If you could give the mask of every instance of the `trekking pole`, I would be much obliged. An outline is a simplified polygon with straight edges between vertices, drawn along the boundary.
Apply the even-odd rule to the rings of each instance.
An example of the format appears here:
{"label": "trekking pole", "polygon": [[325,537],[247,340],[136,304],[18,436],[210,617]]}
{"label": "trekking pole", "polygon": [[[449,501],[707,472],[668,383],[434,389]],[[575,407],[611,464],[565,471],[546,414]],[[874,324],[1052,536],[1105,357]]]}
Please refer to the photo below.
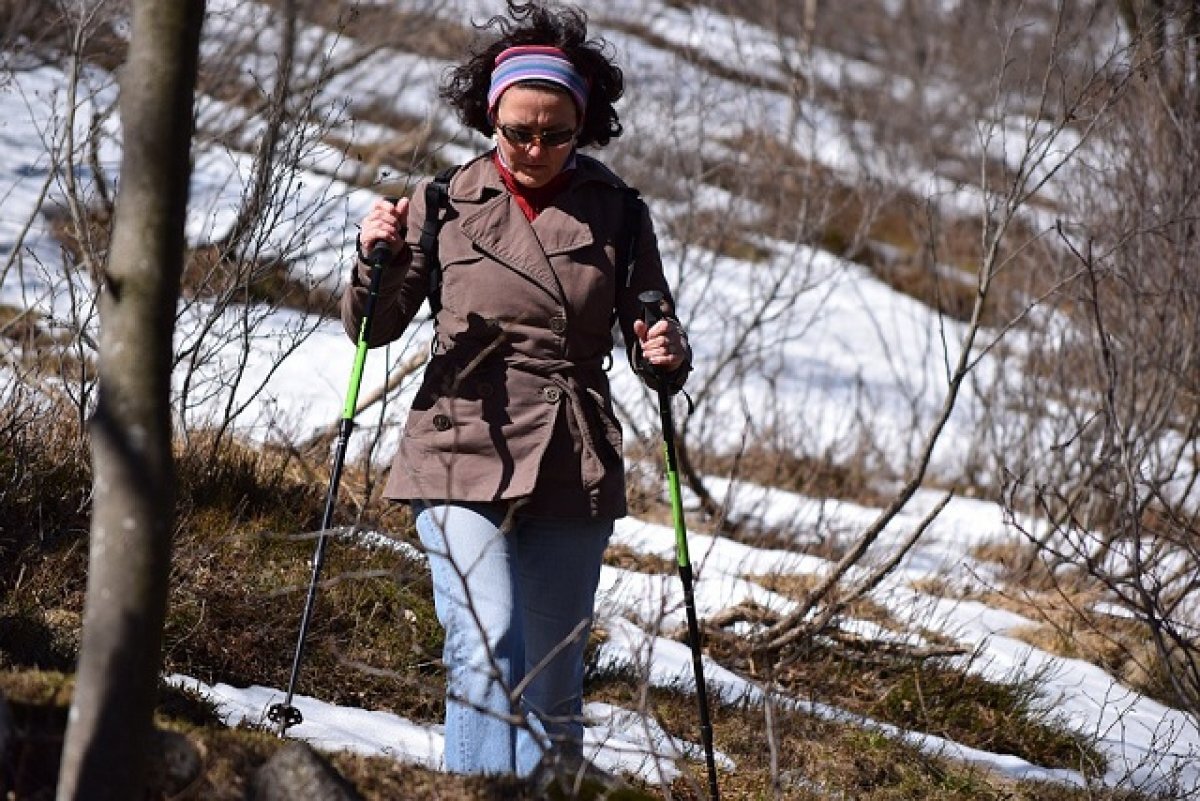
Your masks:
{"label": "trekking pole", "polygon": [[[301,667],[306,640],[317,593],[319,578],[325,558],[328,541],[327,533],[331,526],[350,436],[354,427],[354,419],[368,345],[369,336],[384,265],[391,259],[392,251],[385,242],[376,242],[367,257],[371,270],[368,293],[357,341],[357,347],[339,427],[333,466],[327,491],[320,532],[312,562],[311,576],[300,624],[287,690],[283,702],[269,707],[267,718],[276,725],[278,736],[283,737],[287,729],[302,722],[303,716],[292,703]],[[394,204],[397,198],[386,198]]]}
{"label": "trekking pole", "polygon": [[[719,801],[719,794],[713,744],[713,730],[710,719],[706,688],[703,676],[701,644],[693,588],[693,573],[690,561],[676,459],[673,418],[670,393],[664,385],[657,369],[652,367],[660,378],[657,394],[664,445],[664,453],[675,534],[678,569],[683,587],[688,629],[699,709],[701,735],[708,775],[710,801]],[[662,304],[664,297],[660,291],[650,290],[639,293],[639,300],[642,304],[644,321],[649,328],[663,318]]]}

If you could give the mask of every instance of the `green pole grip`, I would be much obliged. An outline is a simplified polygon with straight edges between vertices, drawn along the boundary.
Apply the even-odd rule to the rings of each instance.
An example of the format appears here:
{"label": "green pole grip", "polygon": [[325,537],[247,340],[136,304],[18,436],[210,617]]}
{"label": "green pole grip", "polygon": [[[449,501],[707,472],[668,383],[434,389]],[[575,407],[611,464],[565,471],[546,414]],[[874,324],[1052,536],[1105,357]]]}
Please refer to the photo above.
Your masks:
{"label": "green pole grip", "polygon": [[687,534],[682,505],[680,483],[678,473],[674,466],[675,459],[668,443],[664,443],[665,458],[668,466],[667,478],[673,517],[676,545],[677,562],[680,567],[690,567],[690,558],[688,548]]}
{"label": "green pole grip", "polygon": [[[342,415],[342,420],[350,420],[354,418],[356,410],[358,396],[365,364],[368,347],[364,331],[360,330],[360,334],[357,345],[355,358],[352,368],[348,390],[346,394]],[[369,320],[363,319],[362,329],[366,329]]]}
{"label": "green pole grip", "polygon": [[363,371],[365,365],[371,326],[377,303],[384,263],[391,257],[387,250],[380,250],[377,245],[370,255],[372,266],[367,298],[357,340],[356,352],[342,413],[342,421],[354,420]]}

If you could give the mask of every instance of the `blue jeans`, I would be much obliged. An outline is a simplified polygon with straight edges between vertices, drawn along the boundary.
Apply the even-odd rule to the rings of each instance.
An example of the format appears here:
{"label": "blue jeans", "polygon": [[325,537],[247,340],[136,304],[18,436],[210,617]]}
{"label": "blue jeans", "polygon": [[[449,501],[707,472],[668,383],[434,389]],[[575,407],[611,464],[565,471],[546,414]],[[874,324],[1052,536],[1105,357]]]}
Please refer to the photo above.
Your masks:
{"label": "blue jeans", "polygon": [[449,772],[530,775],[545,755],[576,757],[581,751],[583,663],[603,554],[613,529],[613,521],[505,519],[505,504],[414,503],[417,530],[429,557],[437,615],[445,631],[444,661],[447,669],[447,690],[444,763]]}

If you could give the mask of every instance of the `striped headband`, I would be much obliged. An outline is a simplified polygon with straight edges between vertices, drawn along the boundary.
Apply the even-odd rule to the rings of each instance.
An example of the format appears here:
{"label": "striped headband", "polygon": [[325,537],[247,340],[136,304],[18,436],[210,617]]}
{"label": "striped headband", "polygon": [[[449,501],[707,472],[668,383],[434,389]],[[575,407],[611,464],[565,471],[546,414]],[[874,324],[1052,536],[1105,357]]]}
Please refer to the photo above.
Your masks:
{"label": "striped headband", "polygon": [[560,48],[548,46],[527,45],[511,47],[501,52],[496,58],[487,99],[489,116],[493,119],[500,98],[505,91],[515,84],[531,81],[545,81],[561,86],[566,89],[573,99],[582,118],[586,108],[588,93],[587,83]]}

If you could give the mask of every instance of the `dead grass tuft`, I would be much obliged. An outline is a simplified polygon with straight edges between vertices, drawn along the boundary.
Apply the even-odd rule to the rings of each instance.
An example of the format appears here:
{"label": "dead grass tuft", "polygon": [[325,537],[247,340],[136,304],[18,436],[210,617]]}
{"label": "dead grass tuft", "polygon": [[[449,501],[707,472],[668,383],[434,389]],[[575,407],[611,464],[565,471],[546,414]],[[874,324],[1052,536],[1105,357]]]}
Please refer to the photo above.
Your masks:
{"label": "dead grass tuft", "polygon": [[670,575],[676,573],[677,567],[673,561],[656,556],[639,553],[624,545],[612,544],[606,550],[604,556],[604,564],[629,571],[654,575]]}
{"label": "dead grass tuft", "polygon": [[741,452],[730,455],[714,455],[706,458],[705,470],[718,475],[725,475],[761,486],[776,488],[811,497],[849,500],[869,505],[878,504],[887,499],[874,487],[875,481],[862,465],[854,463],[836,463],[826,457],[811,456],[791,448],[771,445],[769,435],[763,443],[751,445]]}
{"label": "dead grass tuft", "polygon": [[[822,577],[814,574],[781,574],[775,573],[749,578],[769,590],[803,602],[822,581]],[[902,632],[907,628],[903,623],[895,619],[888,608],[867,597],[854,600],[848,605],[844,616],[860,620],[873,622],[891,630]]]}
{"label": "dead grass tuft", "polygon": [[[25,403],[12,398],[0,411],[0,557],[0,600],[10,597],[15,588],[28,579],[28,563],[50,556],[58,556],[63,564],[53,571],[58,593],[70,594],[82,587],[81,572],[89,514],[91,471],[88,451],[82,444],[78,418],[74,410],[45,399]],[[56,605],[43,603],[34,605],[47,610]]]}
{"label": "dead grass tuft", "polygon": [[[288,742],[265,730],[254,727],[229,728],[214,724],[206,705],[180,690],[162,687],[155,722],[157,729],[183,735],[203,757],[203,772],[186,788],[168,788],[161,784],[167,774],[156,751],[151,757],[149,799],[202,799],[206,801],[242,801],[250,796],[250,783],[255,771]],[[9,798],[36,801],[53,798],[74,679],[65,674],[32,671],[0,673],[0,695],[6,697],[14,723],[9,749],[0,758],[0,783]],[[533,801],[540,796],[527,784],[514,779],[456,776],[396,762],[390,758],[362,756],[342,752],[326,755],[333,767],[346,777],[365,801],[388,801],[401,798],[436,798],[445,801]]]}
{"label": "dead grass tuft", "polygon": [[210,244],[193,249],[188,254],[182,278],[184,294],[193,297],[222,299],[245,305],[261,304],[329,316],[333,315],[338,299],[329,288],[294,275],[289,264],[282,259],[271,257],[253,259],[237,258],[219,246]]}
{"label": "dead grass tuft", "polygon": [[744,231],[741,227],[729,225],[727,215],[716,211],[702,210],[692,214],[670,217],[665,222],[665,230],[674,239],[696,245],[718,255],[752,263],[764,262],[772,256],[771,251],[755,241],[752,232]]}
{"label": "dead grass tuft", "polygon": [[933,734],[986,751],[1018,755],[1036,764],[1082,770],[1092,776],[1103,773],[1103,760],[1086,739],[1058,724],[1040,701],[1040,680],[1036,677],[1005,683],[987,681],[962,665],[926,655],[924,648],[884,643],[873,644],[818,636],[778,655],[755,654],[741,638],[718,632],[709,638],[708,647],[721,664],[778,687],[792,697],[820,699],[824,703],[905,729]]}
{"label": "dead grass tuft", "polygon": [[[167,625],[165,654],[168,665],[207,681],[286,686],[299,623],[324,506],[324,487],[303,479],[288,453],[224,444],[217,458],[181,459],[181,495],[184,500],[173,570],[172,613]],[[387,709],[421,720],[436,719],[441,706],[440,639],[426,567],[400,551],[382,546],[365,548],[348,535],[328,537],[321,585],[307,647],[302,691],[338,703]],[[339,513],[334,520],[350,520],[352,515]]]}
{"label": "dead grass tuft", "polygon": [[[296,478],[286,454],[226,442],[214,449],[196,447],[178,456],[179,504],[168,617],[164,637],[164,670],[183,672],[209,682],[286,685],[316,541],[307,533],[317,530],[323,509],[324,489]],[[331,538],[302,679],[302,690],[335,702],[389,709],[424,721],[438,718],[442,702],[440,663],[441,638],[424,564],[388,547],[365,549],[343,538]],[[0,467],[17,480],[0,485],[0,524],[25,539],[6,536],[3,545],[15,557],[4,560],[5,593],[0,598],[0,648],[5,666],[68,669],[76,658],[86,570],[87,495],[86,445],[62,418],[40,417],[8,435],[20,448],[0,448]]]}
{"label": "dead grass tuft", "polygon": [[[1118,792],[1030,782],[1015,783],[977,767],[927,754],[880,732],[847,723],[836,723],[776,704],[768,714],[761,708],[735,705],[718,707],[713,714],[715,748],[736,762],[736,772],[719,772],[722,797],[732,799],[776,798],[792,801],[844,798],[860,801],[891,801],[916,798],[937,801],[960,801],[965,798],[1006,799],[1013,801],[1116,801],[1128,796]],[[638,710],[674,736],[692,742],[699,742],[697,702],[691,694],[654,688],[643,694],[637,676],[615,675],[595,678],[588,696]],[[704,764],[698,757],[685,764],[686,772],[670,786],[670,797],[698,801],[707,797]]]}
{"label": "dead grass tuft", "polygon": [[60,353],[70,341],[65,335],[52,333],[43,316],[34,309],[18,308],[0,303],[0,336],[21,348],[28,361],[36,354]]}
{"label": "dead grass tuft", "polygon": [[[470,28],[420,8],[411,11],[392,5],[384,5],[338,2],[305,4],[300,12],[305,20],[331,31],[336,31],[363,45],[377,45],[420,53],[428,58],[449,61],[461,59],[472,43],[474,35]],[[279,5],[278,0],[268,0],[268,5]]]}
{"label": "dead grass tuft", "polygon": [[[766,213],[748,228],[754,234],[790,241],[806,242],[863,265],[889,286],[958,321],[970,319],[978,291],[977,273],[984,256],[981,247],[985,220],[967,217],[933,217],[928,206],[920,198],[893,187],[850,182],[825,167],[803,157],[792,145],[750,133],[728,141],[729,150],[743,155],[742,160],[721,159],[705,166],[710,182],[737,197],[756,198]],[[1038,238],[1029,228],[1016,221],[1010,228],[1003,244],[1004,269],[993,275],[993,287],[981,318],[984,325],[997,325],[1014,318],[1023,309],[1034,288],[1027,283],[1047,271],[1038,269],[1041,253],[1021,246]]]}
{"label": "dead grass tuft", "polygon": [[1076,592],[1049,590],[1038,592],[1013,589],[989,598],[990,603],[1017,611],[1036,622],[1010,631],[1009,635],[1063,658],[1085,660],[1105,669],[1129,687],[1169,705],[1179,704],[1179,693],[1171,678],[1173,672],[1184,666],[1171,664],[1173,658],[1186,659],[1185,655],[1172,653],[1166,656],[1155,646],[1153,632],[1146,623],[1131,616],[1120,616],[1101,611],[1107,594],[1098,589]]}
{"label": "dead grass tuft", "polygon": [[[294,274],[290,264],[277,256],[240,257],[218,244],[209,243],[192,248],[186,255],[181,280],[181,293],[184,297],[209,299],[238,304],[262,304],[327,316],[333,315],[338,299],[330,289],[305,277]],[[108,209],[95,207],[86,210],[85,232],[81,233],[65,209],[59,208],[47,212],[51,232],[75,264],[88,266],[95,281],[100,283],[99,266],[106,258],[113,220]]]}
{"label": "dead grass tuft", "polygon": [[1173,665],[1173,660],[1186,660],[1188,655],[1172,651],[1166,655],[1155,646],[1153,632],[1146,622],[1133,616],[1112,613],[1104,603],[1110,599],[1108,589],[1082,571],[1052,571],[1042,559],[1033,558],[1032,545],[1027,543],[991,543],[973,548],[972,557],[1001,565],[1006,569],[1001,575],[1001,585],[989,591],[977,591],[966,594],[936,581],[925,582],[920,590],[944,597],[968,597],[993,607],[1013,612],[1030,620],[1030,624],[1012,629],[1008,634],[1040,649],[1064,658],[1088,661],[1108,671],[1126,685],[1169,706],[1179,704],[1179,689],[1172,680],[1173,671],[1183,671],[1183,662]]}

